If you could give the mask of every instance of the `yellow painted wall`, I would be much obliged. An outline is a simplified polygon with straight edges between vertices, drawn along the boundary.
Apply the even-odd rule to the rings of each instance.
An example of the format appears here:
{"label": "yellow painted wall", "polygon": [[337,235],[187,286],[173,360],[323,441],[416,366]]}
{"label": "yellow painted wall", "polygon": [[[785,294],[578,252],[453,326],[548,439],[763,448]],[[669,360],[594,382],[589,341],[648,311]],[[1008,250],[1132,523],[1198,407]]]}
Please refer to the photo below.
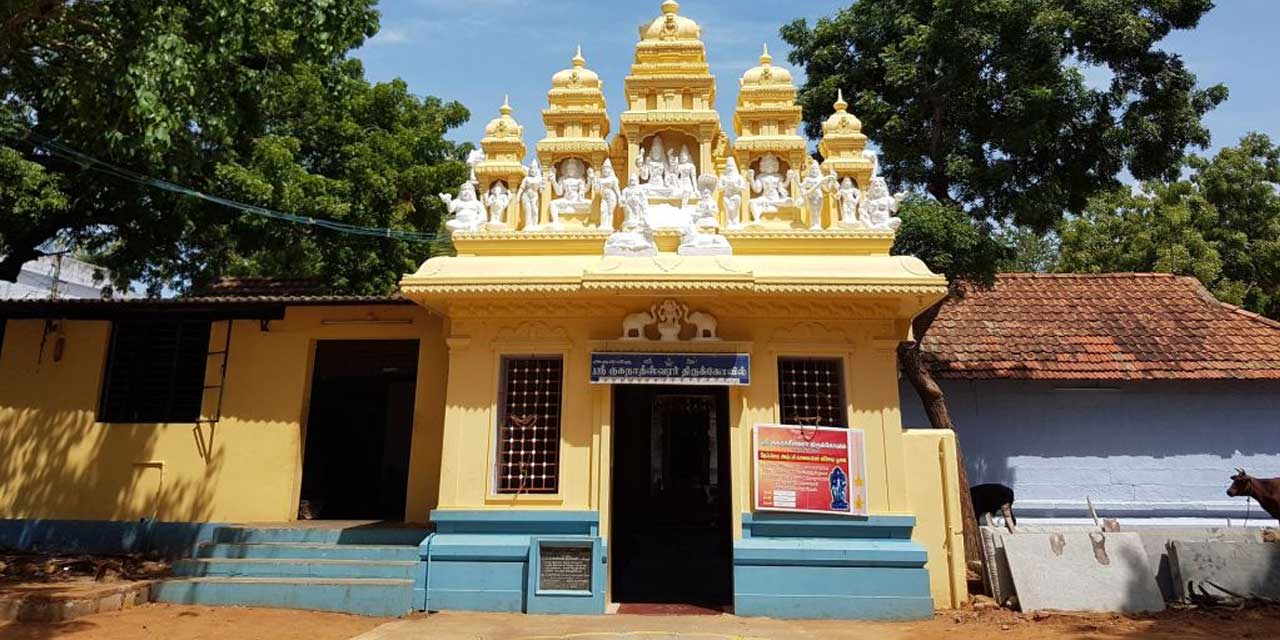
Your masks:
{"label": "yellow painted wall", "polygon": [[918,521],[912,538],[927,548],[932,597],[937,608],[957,608],[968,599],[964,557],[963,534],[958,482],[955,432],[949,430],[922,429],[905,431],[904,440],[906,455],[909,499]]}
{"label": "yellow painted wall", "polygon": [[[442,336],[443,321],[416,306],[373,307],[293,307],[264,333],[255,319],[234,322],[221,419],[216,426],[183,424],[102,424],[95,421],[110,331],[110,322],[70,321],[59,323],[65,342],[61,362],[53,359],[54,334],[40,350],[44,321],[9,321],[0,358],[0,518],[132,519],[154,516],[166,521],[287,521],[295,518],[300,485],[305,424],[315,343],[320,340],[420,339],[419,367],[407,511],[409,520],[424,521],[436,502],[446,360]],[[222,350],[226,323],[214,324],[210,351]],[[211,356],[205,380],[215,385],[221,358]],[[213,413],[218,391],[208,391],[203,404],[206,416]],[[408,324],[375,324],[369,320],[398,320]]]}

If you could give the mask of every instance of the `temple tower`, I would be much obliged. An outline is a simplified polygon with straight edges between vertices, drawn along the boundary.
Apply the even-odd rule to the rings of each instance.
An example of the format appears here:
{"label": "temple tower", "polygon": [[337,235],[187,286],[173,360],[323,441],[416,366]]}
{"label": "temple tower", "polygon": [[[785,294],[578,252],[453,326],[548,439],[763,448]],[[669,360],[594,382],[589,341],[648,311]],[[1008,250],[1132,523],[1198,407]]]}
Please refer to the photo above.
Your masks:
{"label": "temple tower", "polygon": [[663,15],[640,27],[640,41],[637,45],[631,73],[624,81],[628,108],[620,115],[621,130],[613,145],[613,162],[623,180],[634,173],[642,150],[649,155],[656,139],[662,139],[661,149],[677,153],[687,145],[699,175],[716,172],[716,159],[728,153],[728,139],[722,132],[719,114],[715,110],[715,78],[710,72],[700,26],[692,20],[679,15],[679,2],[667,0],[662,5]]}
{"label": "temple tower", "polygon": [[[486,159],[475,166],[476,189],[479,194],[487,194],[493,189],[495,183],[501,183],[503,188],[513,195],[527,172],[521,164],[526,154],[526,147],[523,141],[523,128],[512,116],[512,110],[508,99],[504,98],[504,102],[500,109],[500,115],[488,123],[481,144]],[[518,204],[513,197],[507,208],[503,223],[514,226],[517,220]]]}
{"label": "temple tower", "polygon": [[833,171],[841,179],[848,177],[852,178],[857,188],[866,190],[876,169],[876,162],[873,154],[866,153],[867,137],[861,131],[861,123],[858,118],[847,112],[848,105],[841,90],[834,105],[835,113],[823,123],[823,137],[818,147],[824,159],[822,164],[824,171]]}
{"label": "temple tower", "polygon": [[[734,127],[737,138],[734,144],[734,157],[743,170],[761,171],[760,160],[770,154],[779,160],[779,171],[784,175],[793,170],[804,171],[808,158],[806,140],[797,133],[803,116],[801,107],[796,104],[797,92],[789,69],[773,66],[773,59],[765,44],[758,66],[748,70],[740,80],[740,91],[734,118]],[[782,206],[762,219],[763,225],[781,227],[803,227],[800,208]],[[791,196],[798,199],[799,193],[792,192]]]}
{"label": "temple tower", "polygon": [[[566,176],[590,167],[597,171],[608,156],[609,146],[606,140],[610,127],[601,81],[597,73],[587,68],[579,46],[570,68],[557,72],[552,79],[552,87],[548,94],[548,108],[541,111],[548,135],[536,144],[538,159],[547,175]],[[590,211],[566,210],[559,222],[566,227],[584,227],[590,224]]]}

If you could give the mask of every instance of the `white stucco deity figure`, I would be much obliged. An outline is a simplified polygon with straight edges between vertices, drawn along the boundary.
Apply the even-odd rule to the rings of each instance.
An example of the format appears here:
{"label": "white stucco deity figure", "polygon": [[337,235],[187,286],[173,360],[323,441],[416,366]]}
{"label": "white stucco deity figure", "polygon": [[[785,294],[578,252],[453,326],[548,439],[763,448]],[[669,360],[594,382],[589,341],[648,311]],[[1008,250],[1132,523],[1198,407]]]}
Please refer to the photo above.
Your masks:
{"label": "white stucco deity figure", "polygon": [[461,185],[457,199],[446,193],[439,194],[440,199],[447,205],[447,210],[453,217],[445,223],[447,230],[451,233],[462,231],[477,231],[483,226],[486,220],[486,212],[483,204],[477,197],[474,183],[468,182]]}
{"label": "white stucco deity figure", "polygon": [[835,174],[823,174],[818,163],[811,159],[804,177],[800,184],[800,191],[810,223],[810,230],[821,230],[823,221],[822,217],[827,194],[833,192],[837,186]]}
{"label": "white stucco deity figure", "polygon": [[701,191],[698,188],[697,166],[693,161],[688,145],[683,145],[679,153],[677,170],[678,174],[678,184],[681,190],[685,194],[697,194]]}
{"label": "white stucco deity figure", "polygon": [[614,216],[622,198],[619,179],[617,177],[610,159],[606,159],[599,174],[591,185],[591,189],[599,193],[601,198],[599,228],[611,230],[614,228]]}
{"label": "white stucco deity figure", "polygon": [[695,224],[699,227],[708,227],[715,228],[719,227],[719,208],[714,196],[714,191],[718,183],[717,178],[711,175],[704,175],[698,180],[699,190],[699,201],[693,217]]}
{"label": "white stucco deity figure", "polygon": [[748,179],[753,193],[759,195],[751,199],[749,205],[753,223],[758,223],[763,214],[776,212],[781,207],[796,206],[790,195],[790,184],[798,181],[798,173],[794,170],[782,174],[780,159],[771,153],[761,157],[759,164],[760,171],[748,170]]}
{"label": "white stucco deity figure", "polygon": [[746,182],[739,170],[736,161],[733,157],[727,158],[724,172],[720,177],[718,185],[726,212],[727,228],[732,229],[738,229],[742,227],[741,216],[741,209],[743,194],[748,187]]}
{"label": "white stucco deity figure", "polygon": [[482,199],[485,206],[488,210],[488,227],[499,229],[508,227],[505,218],[505,213],[512,199],[511,193],[503,182],[495,181],[491,186],[489,191]]}
{"label": "white stucco deity figure", "polygon": [[555,167],[551,168],[549,178],[555,197],[550,203],[551,228],[559,228],[559,215],[571,213],[589,213],[592,204],[590,191],[594,178],[594,171],[586,167],[582,161],[575,158],[570,158],[560,163],[564,174],[558,177]]}
{"label": "white stucco deity figure", "polygon": [[664,185],[669,192],[678,193],[682,192],[681,185],[681,178],[679,173],[680,167],[679,157],[674,149],[670,149],[666,151],[666,163],[664,178]]}
{"label": "white stucco deity figure", "polygon": [[543,176],[540,164],[536,158],[530,164],[526,175],[517,191],[517,197],[521,204],[523,224],[522,229],[527,230],[536,230],[539,226],[541,193],[546,184],[546,180]]}
{"label": "white stucco deity figure", "polygon": [[661,137],[655,136],[648,151],[641,147],[637,161],[637,174],[644,183],[648,192],[659,191],[665,191],[665,176],[667,163],[664,144]]}
{"label": "white stucco deity figure", "polygon": [[867,229],[886,231],[896,231],[903,221],[895,215],[906,196],[905,192],[891,195],[884,178],[877,176],[872,178],[870,187],[866,196],[862,201],[859,212],[861,222]]}
{"label": "white stucco deity figure", "polygon": [[857,214],[861,198],[861,194],[850,177],[845,177],[841,182],[837,194],[837,201],[839,209],[839,226],[847,228],[858,228],[863,227]]}
{"label": "white stucco deity figure", "polygon": [[712,189],[716,182],[713,176],[705,176],[710,180],[700,180],[702,187],[697,213],[681,231],[681,242],[677,250],[678,255],[732,255],[732,248],[727,239],[720,235],[717,230],[718,224],[716,217],[718,210],[714,200]]}
{"label": "white stucco deity figure", "polygon": [[648,196],[646,188],[640,185],[638,176],[634,174],[629,177],[628,187],[621,192],[623,206],[626,212],[621,230],[613,232],[605,243],[604,253],[607,256],[648,257],[658,253],[652,227],[648,224],[647,217]]}

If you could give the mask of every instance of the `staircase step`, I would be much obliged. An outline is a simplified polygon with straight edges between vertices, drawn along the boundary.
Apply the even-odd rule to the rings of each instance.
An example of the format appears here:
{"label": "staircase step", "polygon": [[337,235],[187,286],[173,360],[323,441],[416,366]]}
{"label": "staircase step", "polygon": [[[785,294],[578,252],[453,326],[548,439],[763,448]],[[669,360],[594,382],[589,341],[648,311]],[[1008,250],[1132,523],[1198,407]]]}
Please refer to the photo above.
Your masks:
{"label": "staircase step", "polygon": [[415,561],[419,559],[419,548],[415,545],[359,545],[312,543],[205,543],[197,546],[195,555],[197,559],[219,558],[224,559],[313,559],[379,561]]}
{"label": "staircase step", "polygon": [[403,615],[412,610],[413,580],[370,579],[301,578],[201,577],[164,580],[154,584],[151,593],[152,601],[182,604],[229,605],[332,611],[372,616],[391,617]]}
{"label": "staircase step", "polygon": [[351,545],[418,545],[429,533],[429,529],[417,527],[362,525],[342,527],[318,527],[314,526],[284,527],[222,526],[214,530],[212,541],[218,543],[249,544],[274,543],[317,543]]}
{"label": "staircase step", "polygon": [[337,560],[331,559],[236,558],[182,559],[173,565],[173,575],[187,577],[222,577],[339,578],[405,579],[413,579],[418,562],[410,560],[402,561]]}

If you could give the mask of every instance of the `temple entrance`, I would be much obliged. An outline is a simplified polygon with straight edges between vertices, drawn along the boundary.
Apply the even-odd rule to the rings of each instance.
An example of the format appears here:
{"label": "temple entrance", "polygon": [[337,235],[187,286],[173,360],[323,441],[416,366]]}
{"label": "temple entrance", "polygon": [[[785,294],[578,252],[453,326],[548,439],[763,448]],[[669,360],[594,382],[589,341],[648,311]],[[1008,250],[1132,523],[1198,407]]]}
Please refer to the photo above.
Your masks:
{"label": "temple entrance", "polygon": [[404,520],[419,348],[417,341],[322,341],[317,344],[309,409],[306,429],[301,493],[300,518],[333,520],[346,519]]}
{"label": "temple entrance", "polygon": [[732,546],[728,387],[614,386],[614,434],[610,550],[613,601],[624,603],[677,603],[719,608],[732,602]]}

